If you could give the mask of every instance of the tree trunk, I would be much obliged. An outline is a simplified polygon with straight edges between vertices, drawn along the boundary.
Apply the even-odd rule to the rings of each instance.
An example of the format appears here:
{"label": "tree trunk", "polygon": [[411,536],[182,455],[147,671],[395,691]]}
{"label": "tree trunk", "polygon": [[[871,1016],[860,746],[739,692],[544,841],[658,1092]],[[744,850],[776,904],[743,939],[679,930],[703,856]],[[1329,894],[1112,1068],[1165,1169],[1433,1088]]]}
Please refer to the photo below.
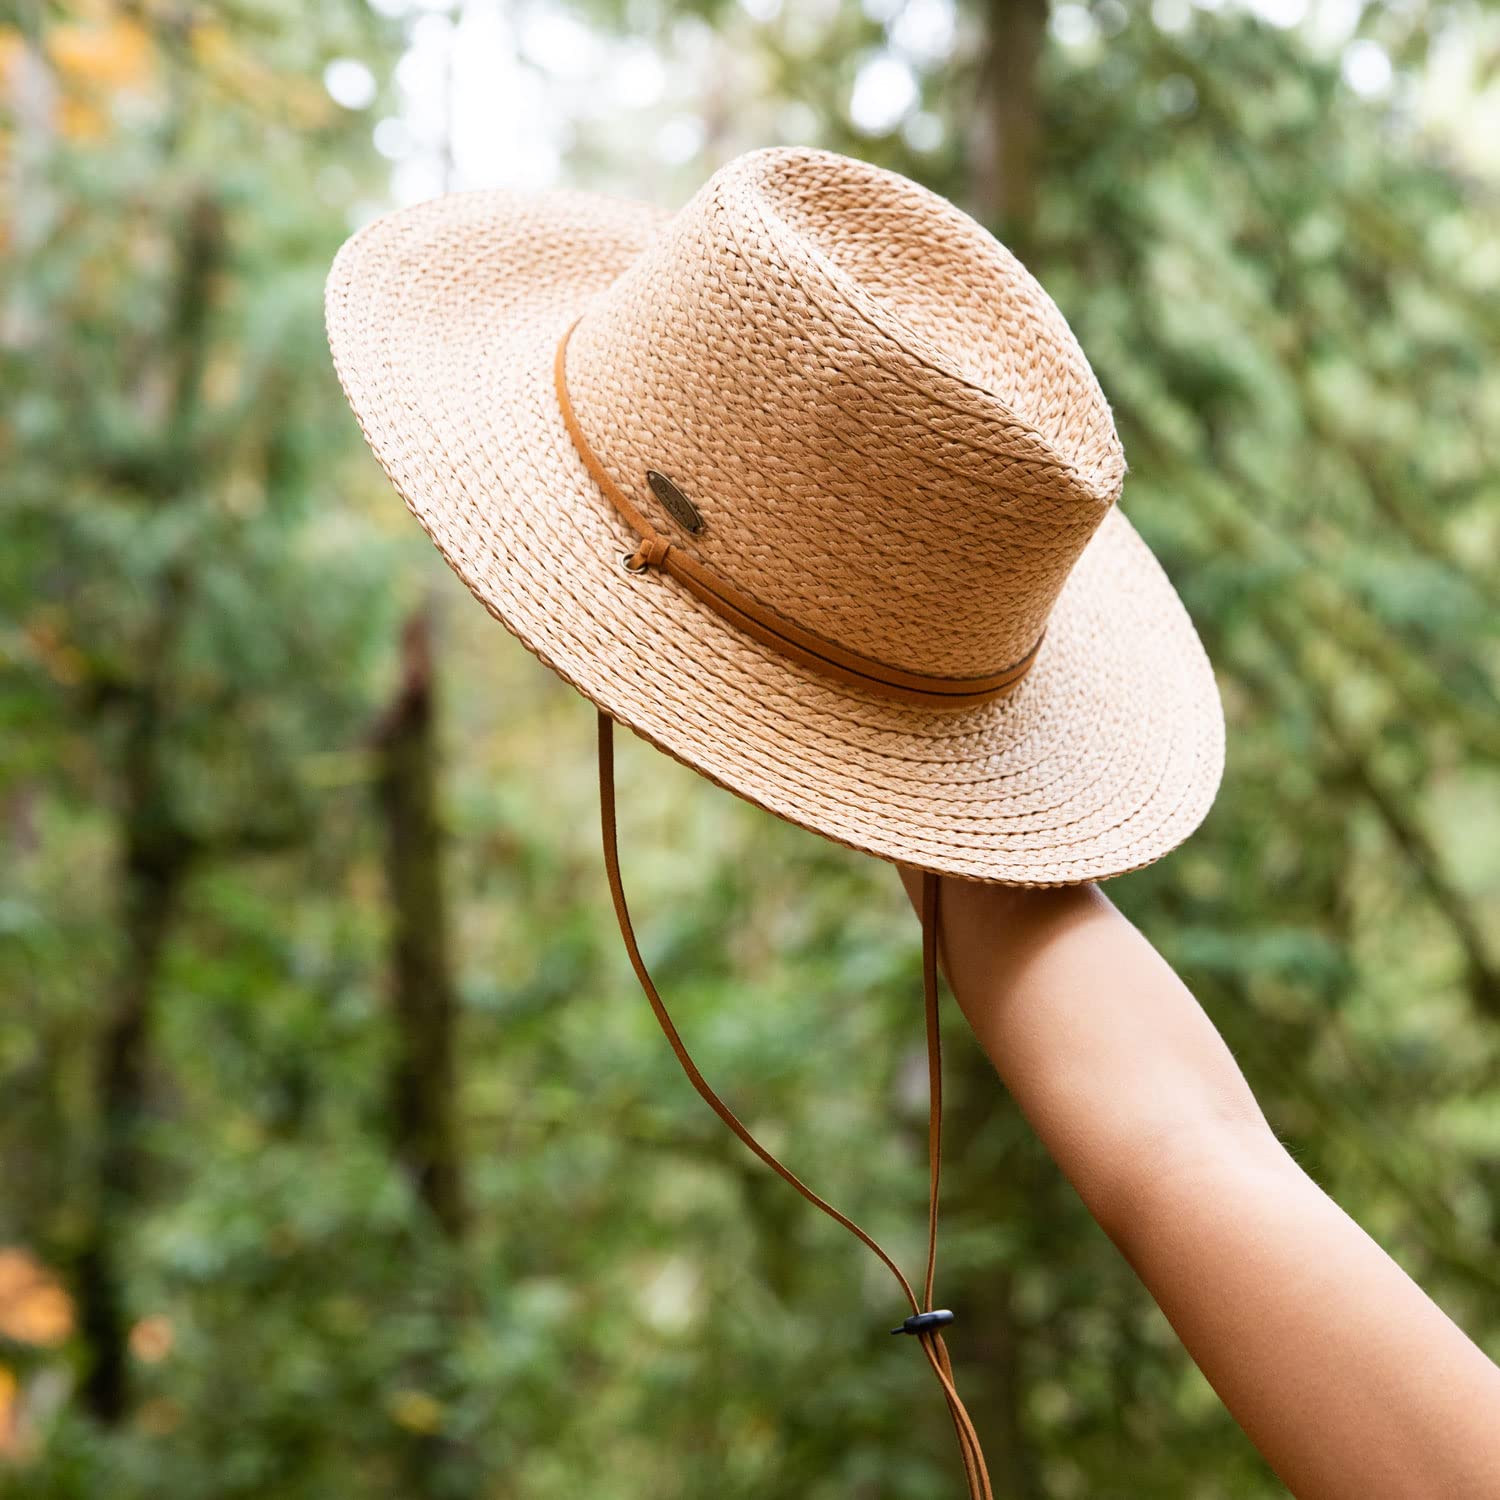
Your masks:
{"label": "tree trunk", "polygon": [[193,853],[192,843],[177,824],[161,761],[165,663],[183,608],[185,585],[182,574],[170,571],[164,580],[155,629],[146,651],[148,670],[130,694],[122,746],[120,892],[122,963],[100,1034],[95,1063],[95,1086],[99,1109],[92,1204],[76,1260],[76,1289],[87,1360],[82,1392],[88,1409],[99,1421],[114,1425],[126,1415],[130,1398],[128,1356],[129,1313],[120,1270],[120,1251],[129,1231],[130,1212],[139,1186],[138,1133],[146,1102],[150,1020],[168,933]]}
{"label": "tree trunk", "polygon": [[1045,37],[1048,12],[1048,0],[983,0],[984,42],[969,143],[971,207],[976,216],[1014,246],[1024,241],[1035,205],[1041,132],[1037,74]]}
{"label": "tree trunk", "polygon": [[424,1202],[450,1238],[460,1236],[465,1216],[454,1107],[456,1002],[450,967],[443,861],[443,838],[437,807],[438,768],[431,618],[424,608],[408,618],[402,637],[402,681],[373,738],[378,760],[378,803],[386,834],[386,872],[391,909],[390,974],[395,1046],[390,1078],[390,1123],[393,1147]]}
{"label": "tree trunk", "polygon": [[93,1212],[75,1264],[80,1327],[89,1362],[82,1389],[86,1407],[98,1421],[112,1425],[125,1418],[130,1400],[128,1349],[130,1318],[119,1260],[139,1182],[137,1139],[146,1101],[149,1022],[162,959],[186,864],[174,858],[160,862],[135,825],[128,832],[122,872],[124,959],[118,987],[102,1032],[96,1063],[96,1088],[100,1106]]}

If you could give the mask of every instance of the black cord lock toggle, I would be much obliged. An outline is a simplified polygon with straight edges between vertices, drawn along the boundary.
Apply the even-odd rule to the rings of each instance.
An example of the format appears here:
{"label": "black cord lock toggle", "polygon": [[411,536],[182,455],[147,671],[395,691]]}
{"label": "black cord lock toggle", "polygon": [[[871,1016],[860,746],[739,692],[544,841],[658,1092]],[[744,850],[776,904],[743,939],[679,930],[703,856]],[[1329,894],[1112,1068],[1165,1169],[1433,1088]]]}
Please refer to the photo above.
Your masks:
{"label": "black cord lock toggle", "polygon": [[956,1322],[956,1316],[951,1310],[941,1309],[915,1314],[909,1317],[899,1326],[891,1330],[891,1334],[908,1334],[919,1335]]}

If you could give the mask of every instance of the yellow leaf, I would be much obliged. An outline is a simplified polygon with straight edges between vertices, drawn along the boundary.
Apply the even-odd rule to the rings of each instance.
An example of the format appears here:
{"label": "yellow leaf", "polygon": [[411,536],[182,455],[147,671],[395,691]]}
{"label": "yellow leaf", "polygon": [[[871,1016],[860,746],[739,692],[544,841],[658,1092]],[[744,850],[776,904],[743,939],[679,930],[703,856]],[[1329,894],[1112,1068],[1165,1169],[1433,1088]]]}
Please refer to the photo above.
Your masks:
{"label": "yellow leaf", "polygon": [[441,1404],[429,1394],[416,1389],[404,1389],[395,1393],[389,1401],[388,1410],[393,1420],[404,1429],[422,1435],[430,1435],[438,1431],[442,1425],[443,1411]]}
{"label": "yellow leaf", "polygon": [[15,1457],[21,1449],[19,1410],[19,1385],[16,1375],[7,1367],[0,1364],[0,1456]]}
{"label": "yellow leaf", "polygon": [[129,1337],[129,1346],[133,1354],[144,1363],[158,1363],[172,1351],[175,1340],[173,1327],[169,1319],[162,1315],[152,1315],[140,1320],[132,1327]]}
{"label": "yellow leaf", "polygon": [[48,1347],[62,1343],[73,1331],[73,1310],[71,1301],[56,1278],[30,1253],[18,1247],[0,1248],[0,1335],[17,1342]]}
{"label": "yellow leaf", "polygon": [[95,105],[74,97],[62,99],[58,111],[58,127],[64,138],[74,142],[90,142],[102,139],[107,133],[108,120],[106,114]]}
{"label": "yellow leaf", "polygon": [[189,44],[196,61],[209,68],[222,64],[232,55],[232,45],[229,33],[223,25],[199,20],[193,25],[189,34]]}
{"label": "yellow leaf", "polygon": [[152,44],[146,29],[137,21],[122,17],[99,24],[65,24],[52,27],[44,37],[45,50],[60,74],[67,80],[93,87],[116,91],[139,87],[149,80],[152,68]]}

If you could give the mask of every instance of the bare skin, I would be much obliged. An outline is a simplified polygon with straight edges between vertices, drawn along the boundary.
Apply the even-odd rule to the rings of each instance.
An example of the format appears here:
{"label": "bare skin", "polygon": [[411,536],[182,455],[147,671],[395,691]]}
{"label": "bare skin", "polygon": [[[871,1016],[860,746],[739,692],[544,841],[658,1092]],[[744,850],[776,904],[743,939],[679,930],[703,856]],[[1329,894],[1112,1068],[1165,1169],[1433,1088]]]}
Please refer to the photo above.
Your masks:
{"label": "bare skin", "polygon": [[[1229,1410],[1298,1500],[1493,1500],[1500,1495],[1500,1370],[1295,1163],[1273,1134],[1226,1045],[1178,976],[1096,887],[1032,891],[944,880],[941,941],[944,967],[961,1008],[1009,1091],[1087,1206],[1144,1282]],[[909,896],[918,898],[920,877],[903,870]]]}

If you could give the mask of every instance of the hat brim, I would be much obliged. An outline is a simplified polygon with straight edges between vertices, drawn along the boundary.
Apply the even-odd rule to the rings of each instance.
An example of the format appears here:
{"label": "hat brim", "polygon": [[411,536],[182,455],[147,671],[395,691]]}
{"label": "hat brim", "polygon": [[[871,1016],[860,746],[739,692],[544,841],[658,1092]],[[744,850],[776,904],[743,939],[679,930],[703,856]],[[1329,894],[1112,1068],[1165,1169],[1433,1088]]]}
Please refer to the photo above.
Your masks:
{"label": "hat brim", "polygon": [[923,709],[847,687],[783,657],[733,628],[666,575],[626,573],[621,561],[636,540],[586,472],[564,428],[552,382],[553,354],[563,332],[650,241],[666,216],[643,204],[590,194],[455,193],[378,219],[348,241],[331,270],[327,292],[328,333],[338,374],[368,442],[404,500],[463,582],[534,654],[615,719],[718,784],[784,818],[845,845],[911,867],[991,882],[1046,886],[1106,878],[1150,863],[1181,843],[1207,814],[1223,771],[1223,714],[1210,665],[1170,581],[1118,508],[1099,527],[1059,596],[1035,665],[1010,697],[968,708]]}

